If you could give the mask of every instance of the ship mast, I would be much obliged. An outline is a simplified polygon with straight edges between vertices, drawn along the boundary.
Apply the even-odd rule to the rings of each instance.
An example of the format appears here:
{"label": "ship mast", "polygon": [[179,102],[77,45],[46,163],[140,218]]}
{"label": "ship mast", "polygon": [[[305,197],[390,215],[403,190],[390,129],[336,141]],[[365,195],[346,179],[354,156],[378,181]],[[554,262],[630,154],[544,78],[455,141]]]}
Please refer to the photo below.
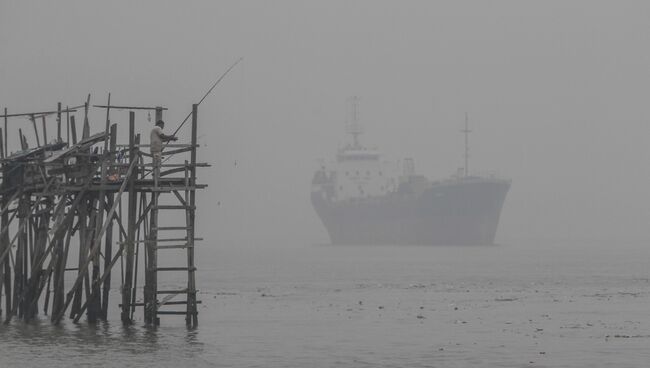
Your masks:
{"label": "ship mast", "polygon": [[347,132],[353,136],[353,147],[356,149],[360,148],[359,135],[363,133],[363,129],[359,123],[359,114],[358,110],[359,98],[358,96],[353,96],[347,99],[347,119],[346,123],[347,127]]}
{"label": "ship mast", "polygon": [[469,177],[469,133],[471,133],[471,131],[468,126],[468,115],[466,111],[465,116],[465,127],[461,131],[465,136],[465,148],[464,161],[465,159],[464,171],[465,177]]}

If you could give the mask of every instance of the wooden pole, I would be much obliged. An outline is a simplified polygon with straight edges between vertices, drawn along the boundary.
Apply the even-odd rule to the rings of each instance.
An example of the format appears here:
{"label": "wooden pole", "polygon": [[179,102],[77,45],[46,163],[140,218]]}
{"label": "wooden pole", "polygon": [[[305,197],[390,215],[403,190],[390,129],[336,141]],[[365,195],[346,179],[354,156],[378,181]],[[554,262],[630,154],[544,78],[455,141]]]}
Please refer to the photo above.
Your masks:
{"label": "wooden pole", "polygon": [[51,289],[52,276],[53,274],[51,270],[48,272],[47,279],[47,290],[45,299],[44,303],[44,307],[43,311],[44,315],[48,316],[48,310],[50,301]]}
{"label": "wooden pole", "polygon": [[[104,281],[103,288],[101,314],[101,318],[105,321],[107,321],[108,308],[111,282],[110,264],[112,255],[113,222],[112,221],[106,231],[104,255],[104,273],[108,273]],[[110,142],[110,151],[111,153],[115,152],[116,147],[117,125],[113,124],[111,127]],[[114,202],[114,197],[112,193],[107,193],[106,198],[106,204],[109,208],[113,206]],[[109,162],[114,163],[114,157],[110,156]]]}
{"label": "wooden pole", "polygon": [[61,142],[62,141],[62,137],[61,134],[62,130],[61,123],[62,125],[61,117],[62,119],[61,112],[61,102],[58,102],[57,107],[57,142]]}
{"label": "wooden pole", "polygon": [[29,147],[28,146],[23,134],[22,133],[22,129],[19,128],[19,139],[21,147],[21,150],[25,150]]}
{"label": "wooden pole", "polygon": [[[64,245],[63,236],[56,236],[56,232],[52,240],[54,243],[53,256],[55,263],[54,262],[53,279],[53,290],[52,315],[56,314],[60,310],[63,300],[64,291],[63,288],[63,280],[65,272],[66,257]],[[67,196],[61,196],[59,204],[62,208],[60,214],[57,214],[55,218],[55,223],[65,227],[68,230],[62,234],[66,236],[66,243],[69,244],[72,222],[72,218],[73,220],[75,208],[70,208],[67,214],[63,212],[67,198]],[[66,216],[59,224],[59,216]]]}
{"label": "wooden pole", "polygon": [[47,246],[47,242],[49,219],[51,212],[50,205],[47,200],[40,216],[35,217],[33,237],[32,241],[33,245],[32,256],[30,260],[30,270],[28,282],[28,289],[25,295],[25,307],[26,311],[25,320],[33,319],[38,313],[38,302],[42,288],[45,284],[47,272],[42,267],[48,252]]}
{"label": "wooden pole", "polygon": [[70,131],[72,140],[72,144],[75,145],[77,144],[77,133],[75,121],[75,117],[74,115],[70,117]]}
{"label": "wooden pole", "polygon": [[[101,248],[101,238],[97,238],[96,235],[102,227],[105,209],[105,188],[107,183],[108,171],[110,156],[108,152],[109,143],[111,139],[110,132],[110,108],[106,108],[106,118],[104,136],[104,140],[100,177],[100,189],[97,195],[98,200],[98,204],[94,219],[94,230],[92,238],[93,240],[89,249],[93,249],[97,247]],[[88,322],[95,323],[97,319],[102,317],[102,307],[101,298],[102,294],[100,292],[101,287],[99,280],[101,276],[99,251],[92,257],[92,291],[89,296],[92,299],[88,301]],[[108,227],[112,230],[113,219],[107,217]],[[109,92],[108,97],[108,106],[110,106],[111,95]],[[110,256],[107,261],[110,263]]]}
{"label": "wooden pole", "polygon": [[[195,277],[194,250],[195,228],[195,190],[191,189],[189,195],[189,207],[186,212],[189,214],[188,234],[187,239],[188,245],[187,249],[188,267],[188,292],[186,324],[191,327],[195,327],[198,325]],[[191,153],[190,178],[190,187],[195,189],[196,183],[197,131],[198,119],[197,114],[198,104],[192,105],[192,118],[191,141],[192,148]]]}
{"label": "wooden pole", "polygon": [[[29,199],[26,195],[21,195],[19,201],[18,208],[19,216],[19,227],[17,235],[18,241],[15,258],[14,275],[13,305],[11,310],[18,310],[18,317],[22,317],[24,311],[20,296],[24,292],[25,286],[25,274],[27,266],[27,254],[26,254],[28,247],[27,240],[27,225],[29,213],[27,206]],[[8,314],[7,319],[11,318],[12,314]]]}
{"label": "wooden pole", "polygon": [[[100,288],[101,286],[98,282],[100,275],[100,262],[99,253],[90,256],[92,274],[90,283],[88,286],[86,297],[86,302],[89,306],[87,315],[89,323],[96,323],[99,316],[101,305],[100,296],[101,298]],[[91,232],[89,239],[91,239],[88,250],[97,247],[101,247],[101,238],[97,239],[94,235],[99,231],[97,227],[101,227],[103,222],[104,208],[105,201],[103,197],[103,189],[99,194],[95,194],[95,198],[93,202],[97,202],[97,207],[93,206],[92,220],[90,226],[94,228]],[[103,187],[104,181],[103,177],[106,169],[106,161],[102,160],[101,171],[102,179],[101,184]],[[80,310],[74,318],[78,320],[84,310]]]}
{"label": "wooden pole", "polygon": [[[35,118],[33,115],[29,117],[32,122],[33,127],[36,140],[37,146],[40,147],[40,142],[39,135],[35,120]],[[21,134],[22,136],[22,133]],[[21,139],[22,141],[22,138]]]}
{"label": "wooden pole", "polygon": [[[69,250],[73,229],[73,223],[78,207],[81,202],[83,192],[78,194],[69,209],[66,217],[67,225],[65,223],[60,226],[61,231],[65,231],[65,245],[63,251],[63,255],[60,261],[57,268],[59,275],[56,282],[55,289],[51,321],[55,323],[57,316],[62,315],[64,311],[65,296],[64,279]],[[55,237],[57,237],[56,232],[55,233]]]}
{"label": "wooden pole", "polygon": [[[101,238],[104,234],[108,226],[108,222],[113,221],[112,218],[117,206],[117,202],[119,202],[128,182],[128,180],[125,180],[120,187],[117,193],[116,200],[117,201],[111,208],[108,213],[107,218],[108,219],[97,234],[93,234],[95,239]],[[84,264],[80,266],[79,270],[80,274],[83,273],[87,272],[90,263],[90,259],[99,252],[99,248],[100,247],[96,246],[89,250],[89,257]],[[72,300],[72,291],[67,296],[63,311],[63,313]],[[131,164],[127,170],[126,179],[133,174],[135,164]],[[79,274],[74,284],[75,287],[81,284],[82,278]],[[56,316],[56,322],[60,321],[63,315],[58,315],[60,316]],[[94,244],[97,244],[95,240]]]}
{"label": "wooden pole", "polygon": [[[151,206],[149,234],[145,243],[145,251],[146,255],[145,260],[144,313],[145,323],[149,324],[158,325],[159,323],[157,316],[158,305],[157,296],[157,253],[158,221],[158,205],[160,174],[160,167],[155,167],[161,165],[161,160],[152,159],[154,166],[152,170],[153,174],[153,189],[151,193]],[[163,113],[162,107],[157,107],[155,111],[155,116],[156,122],[163,119],[162,113]]]}
{"label": "wooden pole", "polygon": [[[5,311],[10,312],[12,305],[12,281],[10,265],[10,261],[9,257],[4,257],[6,258],[2,261],[4,264],[4,273],[3,280],[5,292]],[[12,251],[10,249],[6,249],[9,247],[9,236],[8,232],[4,232],[0,237],[0,240],[2,244],[3,253]],[[8,219],[8,213],[5,212],[1,217],[2,225],[3,228],[9,224]],[[3,195],[3,205],[7,202]]]}
{"label": "wooden pole", "polygon": [[[130,313],[131,319],[134,316],[136,307],[137,295],[138,270],[140,249],[140,240],[144,238],[145,240],[148,236],[147,221],[145,211],[145,207],[147,206],[146,195],[140,195],[139,206],[138,219],[143,219],[142,224],[145,226],[138,226],[136,222],[137,233],[135,239],[136,239],[135,246],[135,265],[133,281],[133,289],[131,297],[131,303],[132,307]],[[138,157],[140,165],[144,164],[143,157]]]}
{"label": "wooden pole", "polygon": [[[5,295],[5,310],[7,314],[11,310],[12,302],[11,276],[10,259],[7,257],[0,262],[3,271],[2,276],[2,280],[0,280],[4,285]],[[9,246],[9,236],[8,231],[3,231],[0,234],[0,251],[3,254],[10,251]],[[7,184],[4,179],[0,187],[4,189],[1,198],[2,209],[7,209],[10,204],[11,199],[7,197],[6,188]],[[9,216],[8,211],[4,210],[0,216],[0,228],[4,229],[9,227]],[[3,179],[8,177],[7,166],[3,163],[2,167],[3,173]],[[5,145],[5,155],[6,153],[6,143]],[[6,133],[5,135],[5,143],[6,141]]]}
{"label": "wooden pole", "polygon": [[[84,117],[84,121],[82,133],[82,139],[88,138],[90,135],[90,131],[88,115],[89,104],[90,103],[86,102],[84,108],[85,113]],[[90,95],[89,94],[88,99],[90,99]]]}
{"label": "wooden pole", "polygon": [[[127,237],[125,246],[126,252],[125,272],[124,283],[122,291],[122,310],[121,319],[124,324],[132,324],[129,311],[131,302],[130,301],[132,282],[133,278],[134,254],[136,224],[136,212],[137,200],[135,186],[135,175],[128,178],[128,187],[129,193],[128,197],[127,220]],[[137,149],[135,141],[135,114],[132,110],[129,114],[129,161],[131,165],[138,160],[137,153]]]}
{"label": "wooden pole", "polygon": [[67,130],[66,143],[66,147],[69,147],[70,145],[70,138],[71,140],[70,131],[70,113],[69,108],[70,107],[66,106],[66,124]]}
{"label": "wooden pole", "polygon": [[[144,312],[145,323],[150,324],[157,325],[157,276],[156,272],[157,264],[157,243],[158,211],[156,208],[158,205],[158,193],[154,190],[151,195],[151,204],[152,210],[150,214],[150,220],[149,235],[145,244],[145,250],[146,254],[145,263]],[[155,171],[154,169],[154,175],[156,175]]]}
{"label": "wooden pole", "polygon": [[4,149],[5,149],[4,153],[5,157],[8,157],[8,137],[7,139],[8,131],[8,119],[7,114],[8,116],[7,109],[6,107],[4,110],[4,129],[5,133],[4,140]]}
{"label": "wooden pole", "polygon": [[42,121],[43,139],[43,145],[47,145],[47,135],[46,122],[45,115],[42,116]]}
{"label": "wooden pole", "polygon": [[[84,278],[87,276],[81,271],[81,266],[85,263],[88,251],[87,248],[87,210],[88,206],[86,196],[82,195],[81,205],[78,210],[78,228],[79,248],[78,261],[77,278]],[[81,284],[75,284],[71,292],[75,295],[72,304],[70,318],[72,318],[77,314],[81,307],[81,302],[83,290]]]}
{"label": "wooden pole", "polygon": [[[2,296],[2,291],[4,283],[2,281],[5,271],[4,264],[0,262],[0,315],[2,315],[2,302],[1,304]],[[5,156],[3,133],[2,129],[0,129],[0,155],[3,160]],[[4,252],[4,246],[0,239],[0,252]],[[0,194],[1,203],[4,203],[5,195],[7,194]],[[3,225],[0,219],[0,227]]]}

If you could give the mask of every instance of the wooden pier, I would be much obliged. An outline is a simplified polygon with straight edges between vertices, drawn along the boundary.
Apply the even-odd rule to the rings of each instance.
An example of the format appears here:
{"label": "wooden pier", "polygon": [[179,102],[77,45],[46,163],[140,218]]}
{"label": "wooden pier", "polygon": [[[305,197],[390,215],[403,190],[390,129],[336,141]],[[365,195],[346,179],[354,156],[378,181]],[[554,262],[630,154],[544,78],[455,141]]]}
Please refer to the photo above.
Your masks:
{"label": "wooden pier", "polygon": [[[12,114],[4,110],[4,127],[0,129],[0,158],[2,174],[0,189],[0,289],[0,307],[6,323],[15,317],[29,322],[42,312],[56,325],[66,317],[78,322],[85,315],[89,323],[108,319],[109,308],[120,308],[122,323],[132,324],[137,310],[142,310],[144,323],[158,326],[161,315],[183,315],[189,327],[198,326],[195,251],[195,229],[196,191],[207,187],[197,182],[197,168],[209,166],[197,161],[197,104],[193,105],[190,114],[177,130],[184,126],[182,137],[190,139],[186,144],[165,144],[160,168],[155,171],[148,148],[148,133],[154,127],[152,122],[136,120],[136,111],[151,110],[159,120],[166,109],[159,107],[111,106],[109,94],[108,104],[91,106],[89,102],[73,108],[62,108],[60,102],[55,110]],[[102,110],[106,116],[104,129],[91,134],[88,114],[91,108]],[[111,124],[111,113],[128,122],[128,142],[118,143],[118,124]],[[158,258],[164,251],[174,264],[158,264]],[[108,298],[119,290],[121,294],[120,302],[111,305]],[[136,126],[147,134],[146,143],[136,131]],[[77,130],[77,116],[82,117],[81,132]],[[20,140],[7,139],[10,134]]]}

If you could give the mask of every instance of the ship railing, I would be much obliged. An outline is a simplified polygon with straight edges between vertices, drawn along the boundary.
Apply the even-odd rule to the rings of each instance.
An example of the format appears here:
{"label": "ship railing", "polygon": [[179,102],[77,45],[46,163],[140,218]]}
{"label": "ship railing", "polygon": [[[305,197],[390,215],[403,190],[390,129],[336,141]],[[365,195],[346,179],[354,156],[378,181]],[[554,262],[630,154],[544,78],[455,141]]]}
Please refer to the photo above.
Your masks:
{"label": "ship railing", "polygon": [[498,171],[494,170],[480,170],[472,172],[467,176],[455,174],[445,181],[456,181],[461,180],[459,181],[476,180],[507,180],[507,178]]}

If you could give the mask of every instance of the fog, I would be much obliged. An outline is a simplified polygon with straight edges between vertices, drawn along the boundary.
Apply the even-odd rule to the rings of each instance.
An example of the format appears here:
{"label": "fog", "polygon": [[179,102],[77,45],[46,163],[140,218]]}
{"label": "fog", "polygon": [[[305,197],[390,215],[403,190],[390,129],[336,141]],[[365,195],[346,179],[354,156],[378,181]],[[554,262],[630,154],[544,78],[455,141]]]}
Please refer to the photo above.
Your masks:
{"label": "fog", "polygon": [[[57,101],[71,106],[81,104],[90,92],[94,103],[105,103],[109,91],[115,104],[167,106],[167,130],[173,130],[221,73],[240,57],[245,58],[199,107],[200,160],[214,165],[199,174],[209,188],[199,195],[198,233],[213,247],[309,245],[329,242],[326,233],[309,202],[310,182],[319,158],[331,158],[345,141],[345,98],[360,96],[360,120],[366,129],[361,141],[380,148],[387,159],[415,158],[417,171],[431,178],[445,178],[463,165],[463,137],[460,131],[467,111],[471,129],[471,170],[495,170],[513,181],[502,214],[496,242],[510,244],[524,240],[623,241],[648,241],[650,171],[645,167],[650,158],[647,98],[650,94],[649,3],[640,1],[369,1],[57,1],[4,1],[0,2],[0,106],[14,112],[55,109]],[[91,122],[95,130],[102,128],[103,116],[96,112]],[[139,119],[138,131],[148,132],[150,122]],[[126,113],[115,113],[115,122],[126,122]],[[12,130],[30,121],[12,120]]]}

